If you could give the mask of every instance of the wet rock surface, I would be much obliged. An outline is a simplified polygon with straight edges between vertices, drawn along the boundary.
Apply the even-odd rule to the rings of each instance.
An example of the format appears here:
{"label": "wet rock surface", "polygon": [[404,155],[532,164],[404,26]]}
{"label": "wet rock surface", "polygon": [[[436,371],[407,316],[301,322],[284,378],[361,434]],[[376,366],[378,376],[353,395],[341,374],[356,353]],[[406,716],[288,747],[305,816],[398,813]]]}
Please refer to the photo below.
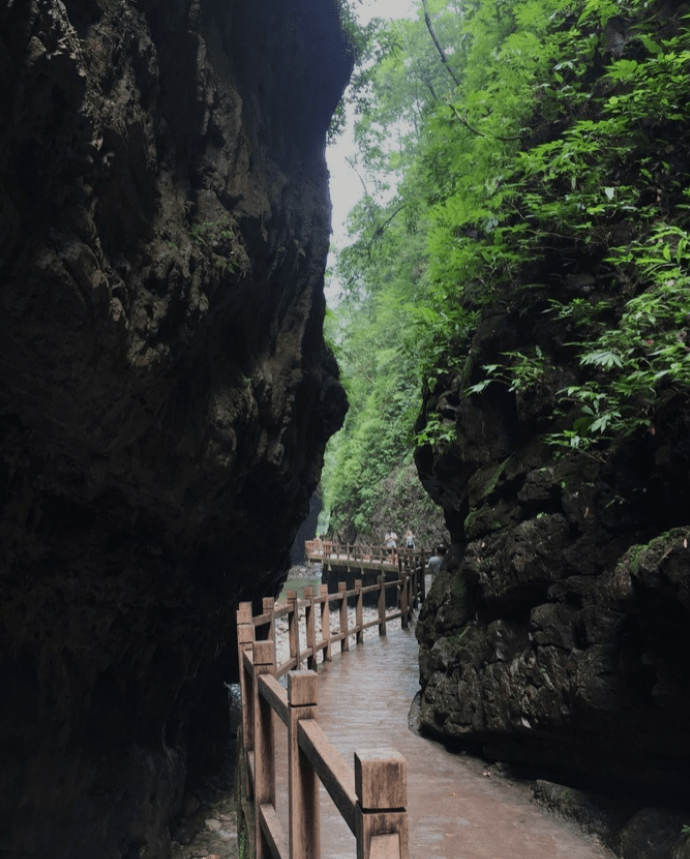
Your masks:
{"label": "wet rock surface", "polygon": [[96,1],[4,3],[0,9],[0,333],[0,477],[0,854],[18,857],[166,857],[189,779],[215,761],[229,734],[225,686],[234,671],[234,606],[276,589],[289,565],[289,547],[318,480],[325,443],[342,421],[346,405],[335,362],[323,342],[323,271],[328,245],[330,211],[323,149],[328,122],[351,70],[335,7],[326,2]]}
{"label": "wet rock surface", "polygon": [[640,807],[639,803],[624,797],[599,794],[552,783],[538,779],[533,788],[536,801],[552,811],[568,819],[577,821],[583,828],[599,837],[607,846],[626,859],[682,859],[690,853],[690,834],[683,831],[686,824],[687,814],[676,809],[649,807]]}

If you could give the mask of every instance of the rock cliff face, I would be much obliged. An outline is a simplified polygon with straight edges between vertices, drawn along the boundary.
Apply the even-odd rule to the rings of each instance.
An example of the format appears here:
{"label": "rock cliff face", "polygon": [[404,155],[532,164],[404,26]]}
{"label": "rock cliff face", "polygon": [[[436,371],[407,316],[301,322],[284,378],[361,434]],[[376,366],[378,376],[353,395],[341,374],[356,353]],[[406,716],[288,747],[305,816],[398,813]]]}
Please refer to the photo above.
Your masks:
{"label": "rock cliff face", "polygon": [[[454,544],[419,618],[422,729],[447,741],[476,746],[492,758],[525,765],[556,780],[628,791],[659,801],[682,805],[690,794],[690,666],[687,655],[690,644],[690,414],[684,397],[672,399],[654,416],[654,433],[638,434],[600,458],[570,452],[557,457],[543,437],[555,424],[553,394],[567,385],[570,372],[566,331],[545,320],[542,307],[518,307],[510,314],[498,305],[486,313],[471,346],[475,366],[500,361],[503,353],[537,343],[552,364],[542,389],[527,396],[497,386],[471,398],[461,396],[467,379],[451,372],[425,404],[427,413],[440,413],[457,425],[457,443],[420,450],[418,464],[423,482],[444,508]],[[589,258],[583,255],[573,278],[589,285],[593,301],[599,287]],[[542,274],[559,272],[557,259],[547,259]]]}
{"label": "rock cliff face", "polygon": [[[684,32],[685,3],[629,5],[599,29],[587,20],[593,6],[563,24],[582,63],[577,100],[570,103],[570,85],[563,86],[561,107],[549,113],[534,105],[531,129],[517,145],[531,158],[545,144],[543,167],[517,187],[504,237],[517,222],[513,262],[458,269],[458,299],[478,322],[463,350],[449,342],[450,368],[426,395],[419,430],[432,418],[450,440],[418,450],[417,463],[423,484],[443,507],[453,540],[444,566],[419,620],[422,729],[450,742],[476,746],[492,758],[524,765],[540,776],[573,786],[629,794],[635,801],[688,807],[690,788],[690,406],[687,380],[657,372],[653,396],[633,371],[636,350],[659,354],[664,336],[679,351],[679,366],[688,366],[687,309],[668,323],[651,314],[652,335],[632,330],[616,355],[618,370],[608,373],[581,358],[613,332],[625,332],[625,310],[654,292],[658,267],[625,269],[613,260],[639,239],[647,250],[662,244],[654,229],[688,230],[686,203],[690,146],[686,109],[664,116],[657,90],[643,110],[625,112],[625,134],[610,137],[620,147],[610,160],[602,150],[552,186],[544,178],[558,159],[559,145],[572,134],[598,135],[606,124],[607,108],[629,89],[618,90],[613,68],[652,68],[645,34],[651,33],[668,47]],[[589,212],[575,188],[591,178],[608,194],[608,184],[634,189],[647,208],[614,204],[604,216],[563,216],[562,203]],[[603,439],[596,432],[598,405],[627,411],[620,428]],[[483,238],[476,232],[457,239],[480,244],[489,260],[503,239]],[[538,356],[531,379],[511,370],[526,356]],[[580,322],[570,314],[577,306],[606,308],[605,314],[585,313]],[[626,407],[610,395],[615,384],[628,384]],[[577,403],[577,390],[587,381],[593,399]],[[509,370],[499,383],[490,382],[491,367]],[[661,164],[653,184],[642,164]],[[534,241],[521,245],[522,217]],[[622,855],[663,855],[651,849],[635,854],[622,844]],[[673,275],[658,278],[664,289],[677,283]],[[597,47],[578,53],[577,40]],[[544,208],[529,209],[529,199],[542,201]],[[659,306],[671,303],[664,291]]]}
{"label": "rock cliff face", "polygon": [[318,480],[325,443],[342,422],[346,405],[334,360],[322,342],[323,278],[330,218],[324,150],[326,128],[352,67],[334,4],[320,0],[67,0],[9,0],[0,6],[0,331],[2,457],[0,507],[0,854],[4,857],[167,857],[169,831],[182,799],[186,777],[223,699],[222,681],[233,679],[233,610],[238,601],[271,593],[287,567],[291,543]]}

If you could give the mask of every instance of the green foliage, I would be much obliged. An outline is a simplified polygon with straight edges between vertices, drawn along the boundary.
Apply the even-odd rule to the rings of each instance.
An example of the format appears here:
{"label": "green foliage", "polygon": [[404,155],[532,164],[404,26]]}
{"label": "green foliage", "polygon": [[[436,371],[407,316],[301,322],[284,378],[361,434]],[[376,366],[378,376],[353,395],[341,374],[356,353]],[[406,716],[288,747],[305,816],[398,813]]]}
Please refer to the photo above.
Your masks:
{"label": "green foliage", "polygon": [[242,252],[240,240],[236,222],[232,216],[228,215],[213,221],[207,221],[196,223],[191,226],[190,233],[191,240],[204,255],[217,267],[229,273],[233,273],[239,269]]}
{"label": "green foliage", "polygon": [[[554,322],[572,322],[582,338],[568,344],[578,369],[575,379],[558,393],[556,417],[568,416],[569,425],[549,436],[554,444],[601,451],[614,441],[644,427],[653,432],[653,416],[660,404],[678,392],[687,397],[690,365],[686,308],[688,230],[685,165],[679,172],[673,142],[688,133],[687,93],[690,82],[690,40],[686,29],[661,32],[646,2],[514,3],[509,13],[479,2],[465,20],[469,44],[463,85],[458,88],[451,116],[438,110],[428,142],[426,168],[431,220],[428,236],[430,274],[438,304],[457,310],[454,321],[465,323],[467,310],[503,303],[506,314],[549,303]],[[467,395],[481,395],[491,383],[500,382],[516,393],[540,389],[548,377],[551,359],[536,346],[533,353],[504,352],[464,389]],[[562,279],[597,253],[595,300],[563,294]],[[610,52],[611,20],[624,10],[635,22]],[[525,297],[531,271],[541,269],[548,278]],[[519,136],[519,149],[505,145],[508,135]],[[432,414],[427,421],[433,435],[440,421]],[[471,326],[461,348],[471,350]],[[477,134],[456,122],[460,115]],[[475,49],[490,58],[480,64]],[[449,343],[457,332],[446,327]]]}
{"label": "green foliage", "polygon": [[[422,19],[375,25],[368,48],[371,61],[358,78],[352,101],[357,111],[358,171],[369,192],[350,216],[352,244],[338,254],[337,276],[342,289],[338,346],[353,406],[342,436],[329,456],[327,495],[338,515],[365,530],[381,500],[377,488],[390,468],[408,461],[411,443],[449,448],[455,439],[456,413],[443,406],[451,387],[455,398],[490,396],[490,386],[501,385],[518,400],[547,394],[551,410],[543,431],[553,444],[603,459],[613,444],[637,432],[654,433],[656,417],[667,401],[690,393],[690,317],[686,308],[690,274],[690,231],[687,152],[690,141],[690,35],[683,19],[660,16],[649,0],[439,0],[429,4],[434,31],[453,73],[445,67]],[[478,352],[478,335],[497,314],[519,327],[530,347]],[[418,401],[423,394],[427,411],[412,433]]]}

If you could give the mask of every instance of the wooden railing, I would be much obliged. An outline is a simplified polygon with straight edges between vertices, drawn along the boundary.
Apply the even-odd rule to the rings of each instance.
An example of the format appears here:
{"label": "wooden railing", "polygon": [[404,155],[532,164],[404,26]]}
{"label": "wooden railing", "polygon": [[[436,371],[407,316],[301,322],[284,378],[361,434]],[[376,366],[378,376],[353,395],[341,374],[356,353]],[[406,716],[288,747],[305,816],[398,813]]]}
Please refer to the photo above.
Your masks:
{"label": "wooden railing", "polygon": [[[364,629],[378,625],[380,635],[386,635],[386,623],[398,617],[406,627],[417,599],[423,595],[424,568],[420,568],[392,583],[379,576],[378,583],[365,589],[359,579],[351,592],[340,582],[338,592],[330,595],[322,585],[317,597],[311,588],[305,589],[305,599],[299,600],[295,591],[288,591],[288,605],[276,605],[272,599],[264,599],[262,613],[254,617],[251,603],[241,603],[237,613],[237,626],[242,706],[242,738],[245,778],[244,790],[248,800],[253,800],[255,859],[320,859],[320,841],[318,778],[357,840],[357,859],[409,859],[406,772],[406,761],[395,749],[354,752],[354,770],[345,761],[317,723],[318,699],[317,653],[322,652],[325,660],[331,659],[333,643],[340,643],[341,651],[348,651],[352,635],[362,643]],[[275,740],[272,715],[274,711],[287,728],[288,790],[288,832],[284,828],[276,812]],[[275,620],[287,615],[290,656],[281,665],[276,664]],[[377,589],[379,593],[377,618],[365,623],[363,619],[363,594]],[[398,588],[399,605],[393,613],[386,616],[386,588]],[[338,603],[339,628],[331,632],[329,603]],[[299,617],[304,608],[307,649],[300,650]],[[348,599],[355,599],[355,624],[348,625]],[[315,613],[321,613],[320,638],[316,640]],[[277,679],[288,673],[287,692]],[[309,669],[304,671],[297,670],[305,658]]]}
{"label": "wooden railing", "polygon": [[355,565],[359,562],[395,566],[401,571],[410,571],[419,566],[423,563],[423,553],[421,549],[410,549],[402,546],[394,549],[376,544],[342,543],[338,541],[317,539],[305,541],[305,556],[310,560],[319,560],[333,563],[342,562]]}

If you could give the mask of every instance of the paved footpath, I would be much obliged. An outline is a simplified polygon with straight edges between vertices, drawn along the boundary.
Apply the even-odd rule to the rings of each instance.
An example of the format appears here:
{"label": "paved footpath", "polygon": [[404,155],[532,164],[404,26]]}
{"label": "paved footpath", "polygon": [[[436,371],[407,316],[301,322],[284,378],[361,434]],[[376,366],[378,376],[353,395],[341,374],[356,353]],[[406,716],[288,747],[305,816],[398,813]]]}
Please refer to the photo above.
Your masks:
{"label": "paved footpath", "polygon": [[[481,760],[448,753],[441,744],[418,736],[407,727],[409,706],[419,688],[416,638],[413,630],[401,630],[397,621],[389,624],[388,636],[380,639],[375,628],[365,632],[365,643],[342,655],[334,653],[333,662],[319,665],[319,722],[351,767],[355,749],[393,747],[407,759],[411,859],[590,859],[608,859],[613,856],[595,840],[531,803],[529,788],[492,776],[486,778]],[[322,787],[322,856],[326,859],[352,859],[356,854],[355,840]]]}

